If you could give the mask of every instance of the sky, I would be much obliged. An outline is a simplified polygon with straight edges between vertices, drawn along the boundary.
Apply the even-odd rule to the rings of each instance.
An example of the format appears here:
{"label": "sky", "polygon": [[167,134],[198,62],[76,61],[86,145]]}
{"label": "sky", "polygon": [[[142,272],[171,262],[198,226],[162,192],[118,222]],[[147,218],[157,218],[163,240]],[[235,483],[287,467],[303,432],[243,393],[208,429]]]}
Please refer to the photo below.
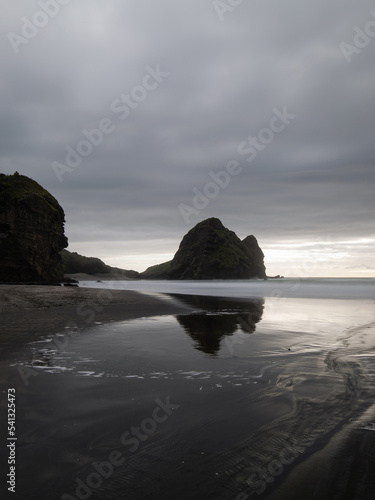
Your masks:
{"label": "sky", "polygon": [[241,238],[254,233],[264,253],[268,275],[375,277],[374,189],[375,185],[375,7],[372,0],[314,0],[178,0],[19,0],[2,2],[0,26],[0,172],[11,174],[17,171],[34,179],[54,195],[65,211],[65,230],[71,251],[100,258],[112,266],[141,271],[172,258],[184,234],[204,218],[217,217]]}

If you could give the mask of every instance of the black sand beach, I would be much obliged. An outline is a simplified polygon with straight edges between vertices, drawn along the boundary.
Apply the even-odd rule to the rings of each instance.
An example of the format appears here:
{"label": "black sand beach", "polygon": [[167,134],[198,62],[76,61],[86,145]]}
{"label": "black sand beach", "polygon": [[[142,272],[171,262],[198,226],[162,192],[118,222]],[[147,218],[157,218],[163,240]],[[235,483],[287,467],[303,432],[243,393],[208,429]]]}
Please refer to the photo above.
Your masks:
{"label": "black sand beach", "polygon": [[[15,495],[5,489],[2,498],[63,500],[82,499],[223,499],[244,500],[249,498],[290,499],[372,499],[374,488],[374,360],[375,350],[373,301],[302,299],[245,299],[141,294],[127,291],[102,291],[77,288],[1,286],[2,349],[1,354],[2,391],[1,412],[5,416],[7,388],[16,388],[17,475]],[[4,444],[1,450],[2,470],[8,469]]]}
{"label": "black sand beach", "polygon": [[186,307],[182,304],[157,294],[142,294],[128,290],[100,290],[87,288],[73,287],[32,285],[0,285],[0,307],[2,336],[0,349],[5,349],[7,339],[11,339],[12,344],[18,340],[23,343],[32,340],[40,335],[62,332],[66,327],[77,328],[86,328],[98,322],[109,322],[163,314],[177,314],[181,312],[186,312]]}

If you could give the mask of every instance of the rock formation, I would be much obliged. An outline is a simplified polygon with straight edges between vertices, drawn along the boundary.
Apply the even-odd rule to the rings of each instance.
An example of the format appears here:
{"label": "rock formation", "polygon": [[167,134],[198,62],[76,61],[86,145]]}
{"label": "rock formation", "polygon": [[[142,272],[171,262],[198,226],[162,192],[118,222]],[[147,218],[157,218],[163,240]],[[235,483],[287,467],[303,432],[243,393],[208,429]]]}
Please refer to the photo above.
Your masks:
{"label": "rock formation", "polygon": [[262,278],[266,278],[266,275],[264,261],[264,254],[258,244],[257,240],[254,235],[250,235],[241,241],[246,247],[248,251],[252,265],[252,269],[255,276]]}
{"label": "rock formation", "polygon": [[117,279],[121,279],[125,280],[136,279],[139,277],[139,273],[133,270],[126,270],[110,266],[104,263],[101,259],[93,257],[87,257],[64,249],[61,251],[61,255],[63,264],[63,272],[73,278],[80,278],[77,276],[72,276],[78,274],[85,274],[99,277],[106,280]]}
{"label": "rock formation", "polygon": [[64,211],[52,195],[33,180],[17,173],[13,175],[0,174],[0,282],[51,282],[62,277],[61,259],[59,252],[67,246],[67,239],[64,234]]}
{"label": "rock formation", "polygon": [[216,218],[210,218],[199,223],[185,235],[172,261],[148,268],[140,277],[147,279],[170,279],[177,280],[192,279],[196,280],[213,279],[232,279],[267,278],[263,261],[264,255],[254,236],[249,236],[241,241],[235,233],[224,227],[220,220]]}

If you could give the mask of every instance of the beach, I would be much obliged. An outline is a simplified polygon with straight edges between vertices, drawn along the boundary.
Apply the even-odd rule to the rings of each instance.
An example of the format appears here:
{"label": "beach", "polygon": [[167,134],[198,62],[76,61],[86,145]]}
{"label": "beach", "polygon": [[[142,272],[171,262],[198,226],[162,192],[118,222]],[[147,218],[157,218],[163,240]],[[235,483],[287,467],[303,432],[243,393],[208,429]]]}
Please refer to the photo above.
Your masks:
{"label": "beach", "polygon": [[107,322],[161,314],[171,314],[180,312],[187,308],[179,304],[175,303],[171,300],[164,300],[156,294],[142,294],[128,290],[102,290],[69,286],[19,285],[0,285],[0,301],[1,327],[4,332],[2,336],[1,348],[5,348],[7,339],[11,339],[11,343],[29,341],[41,335],[63,331],[68,325],[80,328],[86,328],[96,322]]}
{"label": "beach", "polygon": [[[226,293],[235,295],[236,283],[216,283],[209,291],[216,287],[216,296],[186,294],[192,283],[181,285],[179,294],[113,289],[106,283],[94,283],[95,288],[1,285],[0,292],[2,335],[1,368],[3,393],[9,388],[15,388],[17,418],[16,422],[17,490],[15,494],[5,491],[5,498],[64,500],[87,498],[104,500],[127,499],[270,499],[372,499],[374,487],[375,372],[373,366],[375,351],[374,299],[285,297],[221,296]],[[253,295],[254,284],[249,283],[249,294]],[[6,407],[5,396],[1,402],[2,413]],[[3,447],[1,461],[7,457]],[[197,290],[207,285],[196,284]]]}
{"label": "beach", "polygon": [[[45,309],[69,307],[83,305],[110,306],[123,306],[123,310],[125,317],[140,314],[141,310],[136,309],[133,314],[134,308],[141,307],[146,309],[150,308],[151,313],[155,313],[157,306],[161,307],[161,313],[164,314],[171,311],[163,308],[164,301],[155,299],[150,296],[146,296],[130,290],[125,290],[93,289],[74,286],[23,285],[0,285],[0,313],[6,313],[14,311],[27,311],[39,309]],[[101,311],[97,310],[98,314],[103,313],[109,313],[103,306]]]}

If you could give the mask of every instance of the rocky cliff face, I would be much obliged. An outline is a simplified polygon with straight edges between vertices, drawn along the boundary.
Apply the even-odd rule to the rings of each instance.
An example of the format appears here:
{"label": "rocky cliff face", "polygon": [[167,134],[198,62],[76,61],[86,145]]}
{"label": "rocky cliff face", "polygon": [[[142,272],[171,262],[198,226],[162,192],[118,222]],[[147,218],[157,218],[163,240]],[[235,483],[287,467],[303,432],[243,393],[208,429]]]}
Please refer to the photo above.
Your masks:
{"label": "rocky cliff face", "polygon": [[233,279],[266,278],[264,263],[264,256],[254,236],[250,236],[241,241],[234,232],[224,227],[220,220],[216,218],[211,218],[199,223],[184,236],[179,248],[172,261],[149,268],[140,276],[146,279],[193,279],[197,280],[208,279]]}
{"label": "rocky cliff face", "polygon": [[0,282],[49,282],[61,278],[62,273],[60,251],[67,246],[67,239],[64,235],[64,211],[53,196],[33,180],[17,173],[8,176],[0,173]]}
{"label": "rocky cliff face", "polygon": [[252,268],[254,275],[260,278],[266,278],[266,269],[264,263],[264,254],[258,244],[257,240],[254,235],[250,235],[241,241],[246,247],[249,254],[250,260],[252,263]]}

